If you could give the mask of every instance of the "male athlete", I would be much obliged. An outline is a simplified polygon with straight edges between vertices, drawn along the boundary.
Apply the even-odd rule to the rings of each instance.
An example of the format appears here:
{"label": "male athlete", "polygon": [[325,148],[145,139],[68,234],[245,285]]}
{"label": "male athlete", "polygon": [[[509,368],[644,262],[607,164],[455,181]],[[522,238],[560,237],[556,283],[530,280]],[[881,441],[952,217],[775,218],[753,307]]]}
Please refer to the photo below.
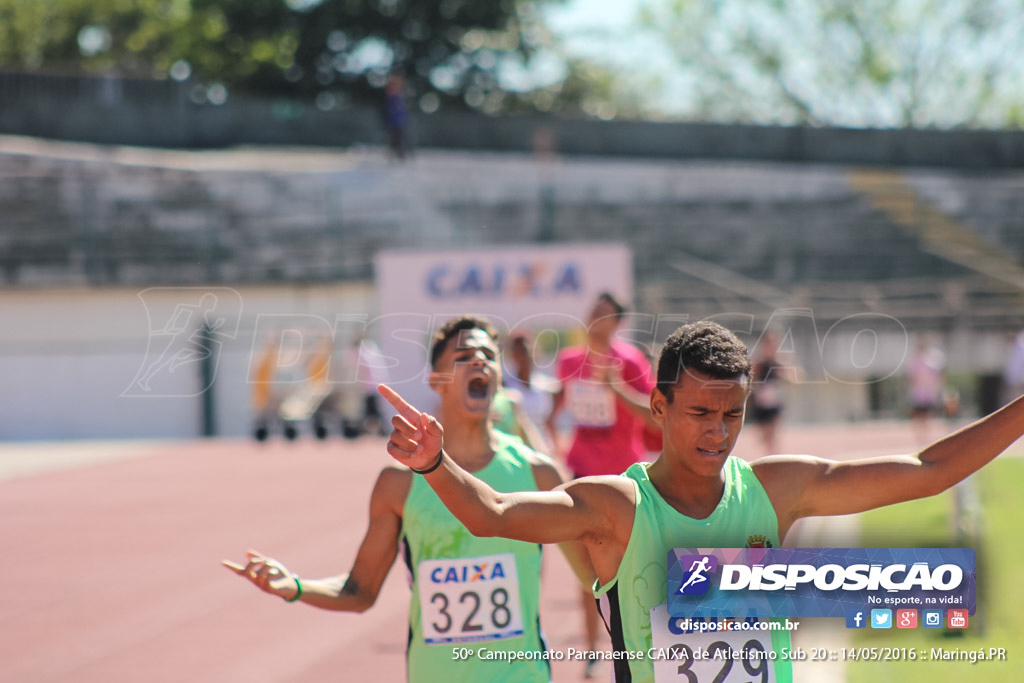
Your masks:
{"label": "male athlete", "polygon": [[[595,590],[615,648],[625,654],[660,647],[671,648],[681,641],[705,651],[722,633],[671,635],[666,607],[666,556],[673,547],[713,547],[778,546],[792,525],[801,517],[849,514],[940,493],[988,463],[1024,433],[1024,398],[911,455],[896,455],[842,462],[810,456],[774,455],[748,463],[730,455],[742,427],[750,380],[750,364],[745,347],[729,330],[703,320],[680,328],[669,337],[660,355],[656,387],[650,395],[650,409],[663,434],[663,451],[655,462],[635,464],[622,476],[584,477],[547,492],[501,493],[462,470],[442,448],[442,424],[417,410],[386,386],[379,390],[400,411],[387,449],[396,460],[413,468],[432,470],[424,477],[453,513],[475,534],[542,543],[581,540],[589,551],[598,579]],[[655,681],[655,661],[645,658],[615,660],[615,681]],[[789,643],[785,631],[743,631],[762,640],[760,647],[777,651]],[[769,681],[792,681],[792,668],[780,657],[771,662]],[[693,662],[672,662],[685,668]]]}
{"label": "male athlete", "polygon": [[[371,495],[369,525],[350,573],[318,580],[300,579],[277,561],[250,551],[245,567],[226,560],[224,564],[268,593],[328,610],[363,611],[372,606],[401,545],[412,581],[407,668],[408,681],[417,682],[550,681],[551,674],[539,628],[540,546],[535,543],[474,537],[445,507],[422,478],[406,468],[392,465],[381,472]],[[492,398],[501,381],[495,332],[486,320],[461,316],[450,321],[433,337],[430,384],[440,397],[440,412],[448,429],[447,452],[461,467],[498,490],[551,489],[562,482],[551,460],[525,447],[521,440],[492,429],[489,418]],[[531,656],[453,661],[451,644],[474,643],[491,651],[525,652]],[[572,543],[562,548],[581,581],[588,584],[595,579],[582,548]]]}

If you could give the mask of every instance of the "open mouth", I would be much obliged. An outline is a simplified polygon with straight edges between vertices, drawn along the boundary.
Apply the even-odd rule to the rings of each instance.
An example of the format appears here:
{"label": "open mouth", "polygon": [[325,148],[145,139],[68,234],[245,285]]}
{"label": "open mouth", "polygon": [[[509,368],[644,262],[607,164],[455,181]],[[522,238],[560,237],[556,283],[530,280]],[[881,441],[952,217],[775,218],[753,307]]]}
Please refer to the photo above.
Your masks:
{"label": "open mouth", "polygon": [[472,398],[478,399],[487,398],[489,394],[489,381],[484,377],[475,377],[469,381],[468,388],[468,395]]}

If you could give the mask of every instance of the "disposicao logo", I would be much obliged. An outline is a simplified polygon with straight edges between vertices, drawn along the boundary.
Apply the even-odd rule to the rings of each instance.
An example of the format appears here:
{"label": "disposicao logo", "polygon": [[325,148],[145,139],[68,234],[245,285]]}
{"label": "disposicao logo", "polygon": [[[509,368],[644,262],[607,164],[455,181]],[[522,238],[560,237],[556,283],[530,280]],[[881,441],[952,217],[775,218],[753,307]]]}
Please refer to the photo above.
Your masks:
{"label": "disposicao logo", "polygon": [[720,590],[748,590],[757,591],[794,590],[801,584],[810,584],[823,591],[843,590],[848,591],[865,590],[884,590],[892,592],[918,587],[924,590],[949,590],[959,586],[963,578],[963,570],[956,565],[944,564],[932,570],[924,563],[916,563],[908,568],[904,563],[886,566],[861,564],[846,566],[835,564],[816,566],[808,564],[787,564],[777,563],[764,566],[726,565],[723,569]]}
{"label": "disposicao logo", "polygon": [[875,607],[897,606],[918,613],[928,606],[940,605],[961,609],[968,615],[974,613],[977,575],[975,554],[972,549],[855,548],[803,549],[799,548],[685,548],[668,551],[667,592],[669,614],[674,617],[738,618],[850,616],[856,610],[867,612]]}
{"label": "disposicao logo", "polygon": [[711,585],[710,576],[716,571],[718,564],[718,558],[713,555],[692,555],[679,558],[683,566],[688,568],[684,576],[683,581],[677,592],[680,595],[704,595]]}

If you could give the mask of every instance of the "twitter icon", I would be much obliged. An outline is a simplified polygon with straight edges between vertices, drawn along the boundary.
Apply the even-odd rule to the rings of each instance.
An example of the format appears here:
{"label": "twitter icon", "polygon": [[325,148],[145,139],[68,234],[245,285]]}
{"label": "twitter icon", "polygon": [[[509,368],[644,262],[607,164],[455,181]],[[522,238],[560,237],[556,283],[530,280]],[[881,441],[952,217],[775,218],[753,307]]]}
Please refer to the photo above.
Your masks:
{"label": "twitter icon", "polygon": [[892,628],[892,613],[890,609],[871,609],[871,627],[877,629],[888,629]]}

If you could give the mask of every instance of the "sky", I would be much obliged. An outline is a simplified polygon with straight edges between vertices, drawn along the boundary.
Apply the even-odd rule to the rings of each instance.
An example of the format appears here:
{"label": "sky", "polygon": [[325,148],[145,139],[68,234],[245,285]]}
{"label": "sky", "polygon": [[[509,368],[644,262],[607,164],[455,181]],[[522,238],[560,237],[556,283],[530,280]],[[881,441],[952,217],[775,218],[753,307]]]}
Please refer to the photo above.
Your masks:
{"label": "sky", "polygon": [[570,30],[574,27],[578,28],[590,26],[612,27],[630,22],[640,3],[636,0],[569,0],[563,4],[553,4],[545,9],[545,13],[551,23],[552,28],[557,27],[561,30]]}
{"label": "sky", "polygon": [[[952,126],[977,115],[975,104],[983,94],[995,93],[988,119],[983,115],[976,122],[999,127],[1006,111],[1021,108],[1019,95],[1024,85],[1021,42],[1024,29],[1019,0],[995,0],[985,3],[973,3],[969,0],[930,3],[926,0],[901,0],[895,4],[898,36],[888,57],[894,66],[924,79],[923,94],[916,98],[918,106],[942,126]],[[656,77],[660,82],[649,102],[666,114],[684,114],[692,109],[693,82],[681,73],[662,38],[643,35],[636,27],[636,16],[641,6],[664,4],[665,0],[555,0],[542,10],[547,24],[569,54],[596,63],[624,67],[627,72]],[[902,79],[890,87],[889,101],[859,94],[851,89],[849,99],[821,105],[830,119],[845,121],[845,125],[903,125],[899,107],[906,84]],[[958,19],[973,6],[982,19],[997,19],[981,41]],[[800,70],[800,61],[814,61],[813,49],[789,64],[793,67],[788,76],[805,85],[829,71]],[[934,23],[915,35],[913,27],[920,27],[922,5],[930,6]],[[933,67],[943,61],[939,55],[957,54],[954,70]],[[893,111],[881,112],[863,109],[864,104],[890,107]],[[792,41],[798,50],[811,43]],[[963,86],[943,87],[955,82]]]}
{"label": "sky", "polygon": [[603,64],[614,64],[638,71],[657,71],[659,76],[669,84],[656,100],[664,111],[671,111],[682,107],[682,98],[673,96],[672,79],[673,68],[671,59],[659,42],[644,35],[636,27],[636,15],[645,0],[568,0],[563,4],[554,4],[543,10],[547,26],[560,40],[567,53]]}
{"label": "sky", "polygon": [[[567,50],[573,54],[601,61],[607,60],[640,63],[649,58],[639,36],[624,29],[634,23],[635,16],[641,4],[641,0],[569,0],[562,5],[553,4],[543,11],[549,29],[559,37]],[[615,37],[613,42],[608,37]]]}

